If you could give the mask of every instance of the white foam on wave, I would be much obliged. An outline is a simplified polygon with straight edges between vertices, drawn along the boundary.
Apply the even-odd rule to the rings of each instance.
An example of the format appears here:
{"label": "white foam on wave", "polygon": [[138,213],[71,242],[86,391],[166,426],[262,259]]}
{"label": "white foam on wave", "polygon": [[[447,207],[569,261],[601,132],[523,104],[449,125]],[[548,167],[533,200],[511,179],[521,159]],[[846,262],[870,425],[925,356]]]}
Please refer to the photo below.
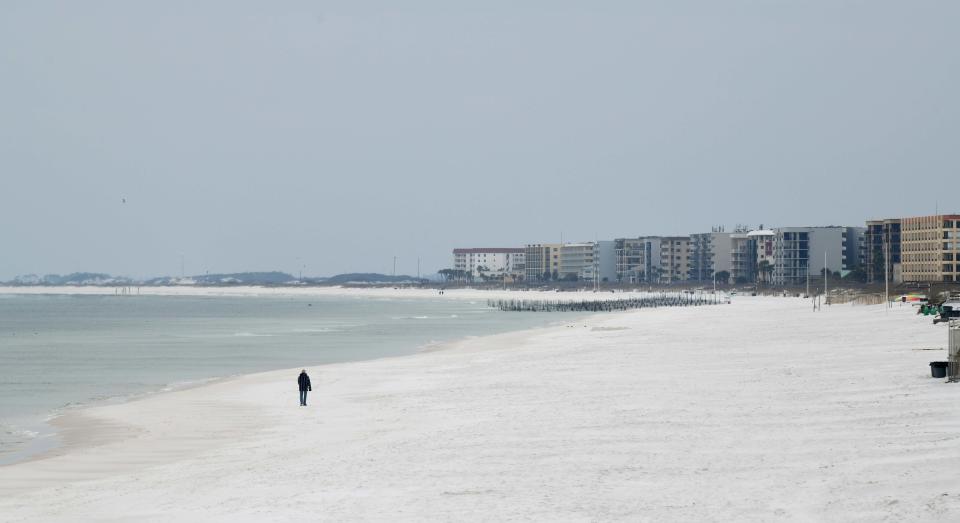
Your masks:
{"label": "white foam on wave", "polygon": [[36,431],[8,426],[4,425],[0,425],[0,433],[8,437],[8,438],[22,440],[35,438],[41,434]]}

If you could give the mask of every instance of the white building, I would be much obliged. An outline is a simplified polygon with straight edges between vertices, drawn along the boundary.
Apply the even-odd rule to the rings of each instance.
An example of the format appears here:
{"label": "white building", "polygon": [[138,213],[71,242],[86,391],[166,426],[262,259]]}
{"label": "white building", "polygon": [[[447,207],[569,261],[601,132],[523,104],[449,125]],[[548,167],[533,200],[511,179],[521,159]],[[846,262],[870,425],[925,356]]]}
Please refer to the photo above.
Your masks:
{"label": "white building", "polygon": [[559,272],[559,279],[573,280],[607,282],[617,281],[617,255],[614,241],[599,241],[597,242],[573,243],[563,244],[560,249]]}
{"label": "white building", "polygon": [[779,285],[790,285],[799,286],[805,284],[808,276],[820,278],[824,269],[842,275],[858,266],[863,245],[865,228],[853,227],[828,226],[826,227],[787,227],[774,229],[773,242],[773,283]]}
{"label": "white building", "polygon": [[633,284],[644,282],[653,283],[658,281],[659,275],[661,248],[661,237],[639,237],[637,238],[622,238],[614,240],[616,258],[616,278],[618,282]]}
{"label": "white building", "polygon": [[525,250],[521,248],[458,248],[453,250],[454,260],[453,268],[469,280],[501,279],[505,277],[522,277],[525,269]]}

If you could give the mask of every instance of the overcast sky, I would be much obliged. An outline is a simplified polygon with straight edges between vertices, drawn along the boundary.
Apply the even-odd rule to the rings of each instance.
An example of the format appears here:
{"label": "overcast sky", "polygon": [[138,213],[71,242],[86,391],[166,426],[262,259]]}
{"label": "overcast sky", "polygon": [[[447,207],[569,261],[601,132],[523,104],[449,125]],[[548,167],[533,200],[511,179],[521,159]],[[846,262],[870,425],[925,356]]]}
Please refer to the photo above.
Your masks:
{"label": "overcast sky", "polygon": [[398,255],[398,272],[415,273],[418,256],[427,272],[450,265],[452,247],[521,245],[530,242],[575,240],[709,231],[712,225],[861,225],[869,218],[957,211],[960,140],[960,1],[864,1],[450,2],[242,2],[238,1],[62,2],[6,0],[0,11],[0,280],[26,273],[100,271],[133,276],[179,274],[182,253],[189,273],[278,269],[320,276],[350,271],[388,271]]}

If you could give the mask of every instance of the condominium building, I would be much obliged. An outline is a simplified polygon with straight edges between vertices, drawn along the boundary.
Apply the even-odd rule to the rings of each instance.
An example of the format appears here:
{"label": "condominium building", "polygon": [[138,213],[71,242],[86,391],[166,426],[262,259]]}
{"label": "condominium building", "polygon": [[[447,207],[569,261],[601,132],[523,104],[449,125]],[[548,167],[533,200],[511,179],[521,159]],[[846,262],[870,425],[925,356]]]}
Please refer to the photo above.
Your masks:
{"label": "condominium building", "polygon": [[901,278],[901,219],[895,219],[870,220],[866,222],[864,263],[868,282],[881,282],[888,277],[895,283],[899,283]]}
{"label": "condominium building", "polygon": [[707,233],[692,234],[689,239],[689,269],[687,277],[688,280],[702,283],[712,281],[714,273],[725,272],[729,275],[732,267],[733,242],[732,233],[717,231]]}
{"label": "condominium building", "polygon": [[615,244],[616,266],[616,280],[621,283],[637,283],[645,281],[645,265],[647,240],[644,238],[622,238],[613,240]]}
{"label": "condominium building", "polygon": [[656,273],[651,275],[658,283],[672,283],[686,280],[689,274],[690,266],[689,256],[690,248],[690,236],[676,236],[659,238],[659,265],[652,270]]}
{"label": "condominium building", "polygon": [[774,231],[761,229],[747,232],[743,231],[731,234],[731,244],[730,275],[733,282],[738,283],[750,283],[758,281],[770,281],[772,277],[773,261],[773,248],[775,235]]}
{"label": "condominium building", "polygon": [[624,283],[660,283],[661,265],[661,257],[663,237],[655,236],[647,237],[615,239],[615,251],[617,259],[616,270],[617,281]]}
{"label": "condominium building", "polygon": [[594,262],[594,252],[592,243],[566,243],[561,246],[560,255],[559,275],[561,280],[575,280],[580,278],[583,268],[587,266],[592,266]]}
{"label": "condominium building", "polygon": [[525,246],[525,280],[529,282],[541,282],[559,278],[560,250],[562,244],[556,243],[550,243],[546,244],[529,244]]}
{"label": "condominium building", "polygon": [[615,277],[620,283],[649,283],[664,284],[686,280],[690,272],[689,252],[690,244],[690,237],[684,236],[666,237],[651,236],[647,237],[617,239],[614,243],[614,250],[616,258]]}
{"label": "condominium building", "polygon": [[736,283],[744,283],[756,281],[757,269],[757,244],[756,240],[750,237],[747,232],[738,232],[731,234],[731,267],[730,271],[732,281]]}
{"label": "condominium building", "polygon": [[453,250],[454,260],[454,269],[469,280],[484,279],[501,279],[505,277],[514,277],[523,273],[525,266],[525,249],[519,248],[458,248]]}
{"label": "condominium building", "polygon": [[902,279],[906,282],[951,282],[960,281],[960,230],[960,215],[950,214],[905,218],[901,218],[901,261]]}
{"label": "condominium building", "polygon": [[770,282],[772,279],[774,263],[774,243],[776,236],[775,231],[764,229],[747,232],[747,236],[750,253],[753,257],[752,263],[754,271],[750,279],[740,281],[757,281]]}
{"label": "condominium building", "polygon": [[599,241],[597,242],[575,243],[563,244],[560,249],[559,278],[563,280],[611,281],[616,278],[616,266],[615,241]]}
{"label": "condominium building", "polygon": [[825,267],[832,273],[843,274],[859,266],[865,228],[853,227],[788,227],[775,229],[773,241],[773,284],[802,286],[809,276],[820,277]]}

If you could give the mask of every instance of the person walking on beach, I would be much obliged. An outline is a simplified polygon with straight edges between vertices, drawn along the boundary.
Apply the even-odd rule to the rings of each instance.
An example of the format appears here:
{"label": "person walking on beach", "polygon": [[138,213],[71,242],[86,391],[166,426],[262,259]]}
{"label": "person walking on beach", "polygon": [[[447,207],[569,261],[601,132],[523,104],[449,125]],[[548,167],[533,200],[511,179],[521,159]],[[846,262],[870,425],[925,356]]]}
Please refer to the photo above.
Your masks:
{"label": "person walking on beach", "polygon": [[312,390],[311,382],[309,376],[304,368],[298,378],[298,382],[300,394],[300,406],[307,406],[306,399],[307,401],[307,392]]}

